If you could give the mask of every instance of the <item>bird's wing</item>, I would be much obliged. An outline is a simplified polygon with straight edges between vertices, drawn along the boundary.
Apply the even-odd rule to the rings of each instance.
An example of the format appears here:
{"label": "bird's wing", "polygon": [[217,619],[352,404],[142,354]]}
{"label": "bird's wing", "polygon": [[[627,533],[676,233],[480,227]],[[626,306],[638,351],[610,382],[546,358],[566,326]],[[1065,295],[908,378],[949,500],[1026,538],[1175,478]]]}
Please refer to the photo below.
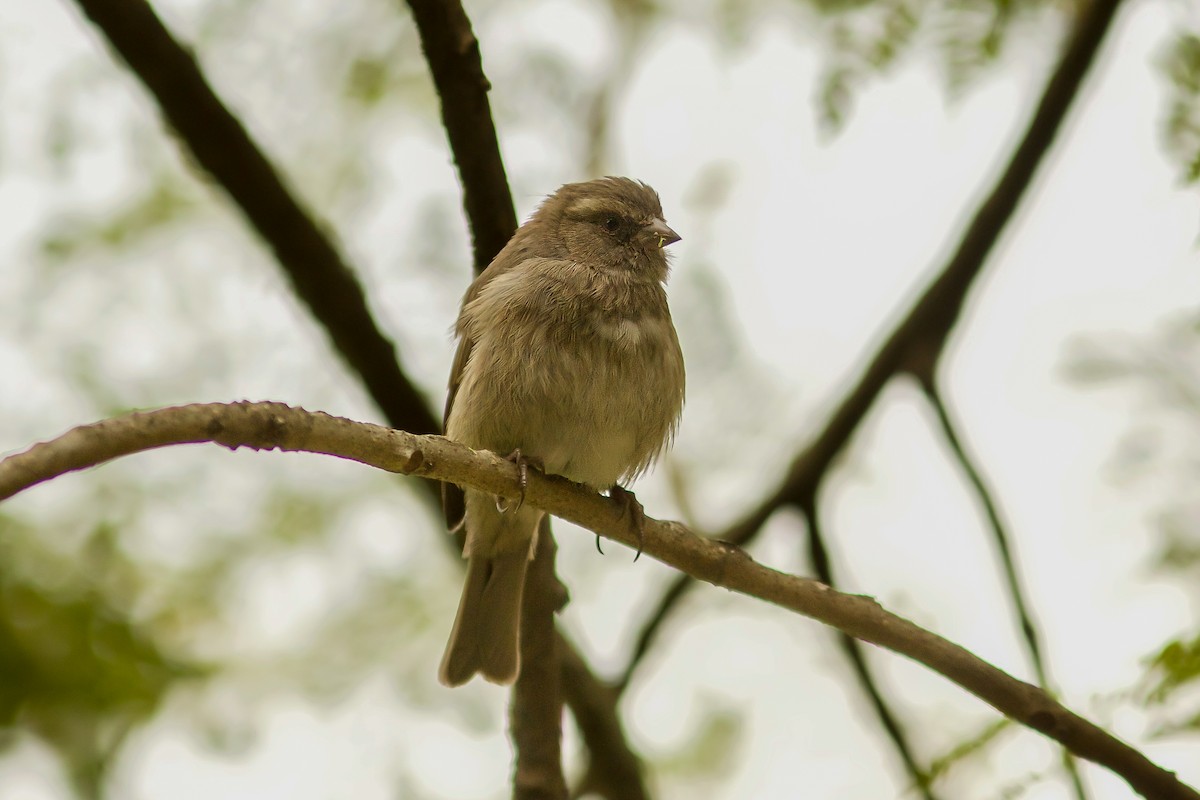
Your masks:
{"label": "bird's wing", "polygon": [[[445,431],[457,393],[462,381],[463,373],[474,345],[474,340],[462,323],[462,311],[455,329],[459,337],[459,343],[453,362],[448,384],[448,392],[443,415],[443,431]],[[465,503],[462,489],[455,484],[443,483],[442,488],[443,509],[448,529],[453,533],[461,526],[465,515]],[[513,266],[513,259],[504,257],[508,251],[506,247],[470,285],[463,299],[461,308],[465,310],[468,305],[476,298],[486,284]]]}
{"label": "bird's wing", "polygon": [[[449,384],[443,419],[443,431],[446,427],[457,391],[462,380],[462,375],[473,345],[473,339],[465,335],[460,339],[450,375]],[[456,531],[463,522],[465,513],[465,500],[463,491],[458,485],[443,482],[442,487],[442,502],[445,519],[448,529],[452,532]]]}

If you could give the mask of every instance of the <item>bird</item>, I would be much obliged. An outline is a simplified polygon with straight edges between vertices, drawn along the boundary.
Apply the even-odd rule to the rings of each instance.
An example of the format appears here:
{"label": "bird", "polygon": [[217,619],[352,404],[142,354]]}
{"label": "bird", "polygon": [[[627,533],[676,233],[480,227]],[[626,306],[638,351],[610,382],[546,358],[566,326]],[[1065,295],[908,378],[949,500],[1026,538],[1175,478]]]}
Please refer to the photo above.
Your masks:
{"label": "bird", "polygon": [[[564,185],[546,198],[466,291],[455,327],[458,346],[451,371],[443,424],[446,437],[477,450],[488,450],[517,462],[523,477],[530,466],[575,481],[633,507],[635,524],[640,537],[641,505],[621,486],[646,471],[671,442],[678,427],[685,399],[685,364],[664,291],[670,268],[664,248],[682,239],[665,221],[658,193],[644,182],[612,176]],[[520,668],[520,616],[527,564],[534,554],[542,512],[519,501],[506,501],[482,492],[443,483],[443,505],[451,532],[464,527],[467,573],[455,621],[439,669],[439,682],[453,688],[478,675],[503,686],[515,682]]]}

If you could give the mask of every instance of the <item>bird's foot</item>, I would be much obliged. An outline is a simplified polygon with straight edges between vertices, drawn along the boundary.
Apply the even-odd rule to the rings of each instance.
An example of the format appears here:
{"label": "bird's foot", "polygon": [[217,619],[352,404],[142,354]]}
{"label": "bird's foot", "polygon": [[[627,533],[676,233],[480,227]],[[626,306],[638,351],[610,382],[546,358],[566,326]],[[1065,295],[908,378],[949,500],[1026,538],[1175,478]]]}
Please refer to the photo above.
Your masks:
{"label": "bird's foot", "polygon": [[[518,478],[519,496],[515,505],[511,509],[514,513],[522,508],[525,498],[528,481],[528,473],[531,466],[539,471],[543,469],[542,459],[534,457],[526,457],[519,448],[515,448],[505,459],[515,464],[518,469]],[[496,501],[497,510],[504,513],[510,510],[505,499],[497,496]]]}
{"label": "bird's foot", "polygon": [[[644,540],[644,529],[645,515],[643,506],[637,499],[634,493],[618,485],[614,485],[609,491],[609,496],[618,506],[619,518],[623,518],[628,515],[635,535],[637,539],[638,546],[634,561],[638,560],[643,550]],[[599,537],[597,537],[597,548],[600,549]]]}

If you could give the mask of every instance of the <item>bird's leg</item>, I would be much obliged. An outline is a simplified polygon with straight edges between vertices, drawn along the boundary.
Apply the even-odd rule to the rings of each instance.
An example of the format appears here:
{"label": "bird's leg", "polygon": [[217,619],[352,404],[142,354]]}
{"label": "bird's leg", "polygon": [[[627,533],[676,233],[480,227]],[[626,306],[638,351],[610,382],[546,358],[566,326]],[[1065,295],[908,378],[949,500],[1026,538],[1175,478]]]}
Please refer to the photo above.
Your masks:
{"label": "bird's leg", "polygon": [[[634,561],[636,562],[642,553],[644,541],[644,529],[645,515],[643,506],[637,499],[634,493],[618,485],[614,485],[609,491],[609,496],[619,505],[619,518],[624,518],[628,513],[632,527],[637,539],[638,546]],[[599,549],[599,537],[596,545]]]}
{"label": "bird's leg", "polygon": [[[505,459],[515,464],[518,469],[518,484],[520,492],[516,505],[511,510],[515,512],[520,510],[525,500],[525,496],[528,483],[528,472],[530,465],[539,470],[543,470],[543,464],[541,458],[531,457],[526,457],[519,448],[515,448]],[[503,514],[509,510],[502,497],[496,496],[496,509]]]}

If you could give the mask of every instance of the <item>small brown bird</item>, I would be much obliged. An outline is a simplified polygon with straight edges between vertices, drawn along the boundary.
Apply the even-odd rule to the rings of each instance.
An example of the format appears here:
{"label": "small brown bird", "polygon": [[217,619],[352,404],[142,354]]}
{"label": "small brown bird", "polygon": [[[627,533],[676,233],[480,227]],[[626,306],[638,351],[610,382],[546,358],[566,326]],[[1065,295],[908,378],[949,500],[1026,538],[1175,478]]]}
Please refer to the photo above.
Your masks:
{"label": "small brown bird", "polygon": [[[685,367],[663,287],[670,269],[663,248],[681,238],[665,223],[658,194],[647,185],[625,178],[611,177],[563,186],[546,200],[467,290],[456,328],[460,341],[451,374],[444,421],[447,436],[472,448],[489,450],[602,491],[638,476],[654,462],[676,431],[684,400]],[[519,620],[527,564],[534,552],[542,510],[444,484],[444,507],[452,531],[465,522],[468,571],[458,612],[438,675],[446,686],[462,685],[477,673],[493,683],[512,684],[519,671]]]}

